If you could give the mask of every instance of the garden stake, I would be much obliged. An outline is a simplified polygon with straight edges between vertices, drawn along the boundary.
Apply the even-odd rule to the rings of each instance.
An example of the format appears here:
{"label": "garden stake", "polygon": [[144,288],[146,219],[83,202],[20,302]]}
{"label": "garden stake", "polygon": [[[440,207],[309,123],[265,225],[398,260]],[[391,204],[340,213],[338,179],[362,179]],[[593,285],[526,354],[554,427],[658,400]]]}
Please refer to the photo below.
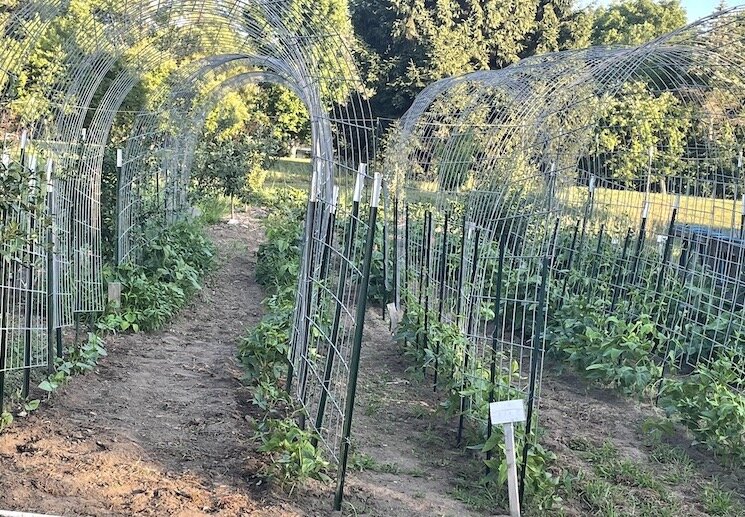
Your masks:
{"label": "garden stake", "polygon": [[47,339],[48,371],[51,375],[54,371],[54,360],[52,359],[55,355],[55,329],[56,315],[55,292],[54,249],[54,234],[53,227],[54,213],[53,204],[54,190],[52,174],[53,172],[53,163],[51,157],[47,163],[46,177],[47,179],[47,211],[50,221],[47,230],[47,309]]}
{"label": "garden stake", "polygon": [[668,231],[662,258],[662,262],[658,276],[655,291],[655,295],[654,299],[658,300],[661,293],[665,275],[665,270],[669,264],[674,238],[674,233],[677,214],[680,204],[680,196],[677,196],[676,200],[673,206],[670,222],[668,227]]}
{"label": "garden stake", "polygon": [[[456,313],[455,315],[459,326],[462,326],[462,319],[461,315],[463,298],[462,296],[464,283],[465,255],[465,250],[467,227],[466,218],[465,213],[463,217],[459,265],[457,282],[456,305]],[[451,380],[455,375],[455,362],[451,373]]]}
{"label": "garden stake", "polygon": [[[334,232],[336,221],[336,213],[339,194],[339,187],[335,186],[333,190],[333,202],[328,206],[327,225],[324,240],[324,244],[320,272],[320,277],[321,283],[327,279],[328,272],[330,265],[330,256],[334,241]],[[318,291],[320,296],[321,289],[320,285]]]}
{"label": "garden stake", "polygon": [[612,300],[609,313],[613,313],[615,309],[619,294],[623,286],[622,285],[625,276],[624,272],[625,268],[625,263],[627,260],[627,255],[632,233],[632,229],[628,228],[617,269],[613,289]]}
{"label": "garden stake", "polygon": [[[4,259],[0,259],[0,270],[2,273],[0,287],[0,414],[3,410],[6,361],[7,349],[7,314],[9,302],[8,297],[10,290],[8,285],[9,281],[9,268],[8,261]],[[10,156],[3,152],[2,163],[6,168],[10,168]],[[4,209],[2,215],[4,228],[8,223],[8,213]],[[5,151],[5,140],[2,147]]]}
{"label": "garden stake", "polygon": [[[426,229],[427,239],[425,253],[425,282],[424,321],[423,350],[426,352],[428,345],[429,319],[429,307],[430,295],[429,291],[430,287],[430,269],[431,249],[432,227],[432,214],[430,211],[427,220]],[[423,365],[422,370],[426,379],[426,367]]]}
{"label": "garden stake", "polygon": [[[5,379],[6,360],[7,350],[7,310],[9,303],[8,296],[10,290],[7,285],[9,281],[8,276],[8,265],[6,260],[2,259],[0,266],[2,273],[1,284],[2,290],[0,293],[0,414],[3,409],[3,403]],[[3,210],[3,226],[7,225],[8,216],[7,211]]]}
{"label": "garden stake", "polygon": [[384,203],[383,213],[384,211],[383,224],[382,255],[383,256],[382,265],[383,290],[381,308],[381,316],[383,321],[385,321],[388,299],[388,287],[389,289],[387,272],[388,252],[388,237],[387,206],[388,197],[386,184],[384,180],[382,188]]}
{"label": "garden stake", "polygon": [[[343,306],[342,300],[347,287],[345,281],[352,258],[354,242],[355,242],[361,197],[365,175],[362,168],[358,174],[353,197],[352,207],[346,239],[344,254],[341,261],[341,266],[336,295],[336,304],[327,356],[325,365],[323,382],[315,423],[315,428],[319,433],[323,424],[336,352],[336,344],[338,337]],[[318,442],[317,436],[313,436],[311,442],[315,448]]]}
{"label": "garden stake", "polygon": [[457,282],[457,294],[456,309],[456,317],[460,318],[462,307],[462,295],[464,283],[464,277],[463,273],[465,269],[465,252],[466,234],[467,226],[465,213],[464,213],[462,224],[462,230],[460,251],[459,266]]}
{"label": "garden stake", "polygon": [[560,218],[557,216],[554,226],[550,243],[550,251],[549,251],[551,258],[550,268],[554,268],[557,256],[558,238],[559,234]]}
{"label": "garden stake", "polygon": [[[489,403],[493,403],[495,399],[496,365],[497,361],[497,344],[499,337],[500,326],[499,323],[505,316],[500,312],[501,302],[501,295],[506,244],[506,234],[504,231],[501,236],[499,248],[499,255],[494,304],[494,315],[493,324],[494,326],[491,338],[490,388],[489,395]],[[490,418],[487,423],[487,440],[491,437],[492,429],[492,422]],[[490,450],[486,454],[487,460],[490,460],[492,456],[492,451]],[[488,466],[486,470],[488,475],[490,470]]]}
{"label": "garden stake", "polygon": [[589,302],[594,291],[595,283],[594,281],[599,273],[599,265],[605,228],[605,224],[601,224],[599,233],[598,238],[598,242],[596,247],[595,258],[592,262],[591,271],[589,277],[590,282],[588,286],[587,298]]}
{"label": "garden stake", "polygon": [[[678,195],[673,205],[670,222],[668,228],[667,237],[664,248],[662,260],[658,274],[655,291],[653,299],[655,302],[659,300],[664,282],[666,269],[669,265],[671,252],[674,239],[674,232],[676,219],[680,204],[680,196]],[[657,350],[659,346],[659,340],[651,348],[650,353],[654,354]],[[667,340],[665,356],[662,361],[666,363],[670,340]],[[662,384],[662,379],[664,376],[665,366],[663,363],[663,370],[661,375],[660,384]]]}
{"label": "garden stake", "polygon": [[[471,342],[470,337],[473,333],[473,328],[475,312],[472,304],[469,312],[466,335],[467,341],[466,348],[464,351],[464,358],[463,367],[464,375],[461,390],[462,393],[466,388],[466,374],[469,364],[469,351]],[[469,279],[471,289],[475,282],[477,266],[480,234],[480,229],[476,229],[475,232],[471,272]],[[462,441],[462,436],[464,424],[466,399],[462,394],[460,397],[460,409],[459,420],[456,443],[460,445]],[[469,295],[472,293],[469,289]]]}
{"label": "garden stake", "polygon": [[120,266],[120,231],[121,231],[119,214],[121,214],[123,210],[122,203],[123,202],[121,192],[121,178],[123,166],[123,153],[122,149],[116,149],[116,187],[117,197],[116,201],[117,207],[117,216],[114,221],[115,225],[114,254],[114,266]]}
{"label": "garden stake", "polygon": [[565,297],[567,291],[569,278],[573,262],[575,247],[579,231],[580,222],[578,219],[574,229],[572,240],[570,245],[569,254],[567,259],[566,266],[567,271],[565,275],[562,289],[561,298],[562,304]]}
{"label": "garden stake", "polygon": [[404,271],[403,280],[404,288],[408,290],[409,286],[408,284],[409,270],[409,247],[410,225],[410,218],[409,207],[408,202],[405,207],[405,218],[404,239],[405,243],[404,250]]}
{"label": "garden stake", "polygon": [[[438,321],[443,324],[445,291],[445,286],[447,271],[447,263],[448,253],[447,255],[448,236],[449,211],[445,211],[443,233],[442,248],[438,276],[438,280],[439,284],[438,289]],[[439,367],[440,339],[436,344],[433,388],[435,392],[437,391],[438,373]]]}
{"label": "garden stake", "polygon": [[541,282],[538,294],[538,305],[533,336],[533,348],[531,362],[529,381],[529,387],[527,403],[527,413],[521,470],[520,481],[519,499],[521,504],[523,503],[529,450],[530,446],[530,440],[532,433],[532,420],[535,396],[535,388],[537,376],[538,364],[538,360],[541,350],[541,340],[543,337],[546,306],[546,289],[547,283],[549,258],[544,256],[541,277]]}
{"label": "garden stake", "polygon": [[[425,259],[426,255],[425,242],[427,231],[430,211],[425,209],[422,230],[422,242],[420,259],[419,264],[418,303],[420,307],[423,307],[424,288],[425,268]],[[415,337],[416,341],[417,349],[423,346],[422,340],[427,338],[420,338],[418,331]],[[422,315],[418,315],[417,322],[417,327],[421,329],[423,322],[421,319]]]}
{"label": "garden stake", "polygon": [[[33,239],[29,239],[28,244],[27,256],[28,262],[27,266],[25,308],[24,355],[24,369],[23,376],[22,397],[27,399],[30,389],[31,362],[32,318],[32,307],[34,283],[34,269],[33,265],[34,259],[34,243]],[[32,156],[30,161],[29,170],[32,175],[29,181],[29,203],[33,206],[35,199],[35,194],[34,192],[38,185],[37,181],[34,177],[36,170],[36,156]],[[28,220],[29,235],[33,234],[35,224],[33,212],[28,214],[29,222]],[[24,162],[22,149],[21,166],[23,167]]]}
{"label": "garden stake", "polygon": [[642,214],[642,219],[633,260],[631,271],[631,277],[630,281],[633,285],[636,281],[637,272],[645,237],[649,206],[648,202],[645,202]]}
{"label": "garden stake", "polygon": [[398,239],[399,211],[398,198],[394,196],[393,203],[394,216],[393,235],[393,240],[394,244],[393,249],[393,289],[394,289],[393,296],[393,302],[398,310],[400,303],[400,284],[399,286],[400,279],[398,257],[399,252]]}
{"label": "garden stake", "polygon": [[[405,217],[404,240],[405,241],[404,248],[404,259],[405,263],[404,268],[403,282],[405,291],[409,293],[409,248],[410,226],[410,215],[408,202],[405,207]],[[404,347],[408,346],[408,339],[404,336]]]}
{"label": "garden stake", "polygon": [[425,270],[425,259],[426,255],[425,244],[428,224],[428,220],[430,216],[430,210],[425,210],[422,231],[422,239],[421,254],[419,257],[419,279],[418,283],[419,293],[419,298],[418,298],[420,306],[422,305],[423,301]]}
{"label": "garden stake", "polygon": [[364,326],[370,273],[375,236],[377,213],[381,188],[382,177],[380,173],[376,173],[370,206],[366,247],[362,270],[362,277],[357,301],[355,329],[352,351],[349,366],[349,377],[345,405],[345,409],[337,478],[337,487],[335,496],[334,509],[338,512],[341,508],[350,445],[351,427],[355,399]]}

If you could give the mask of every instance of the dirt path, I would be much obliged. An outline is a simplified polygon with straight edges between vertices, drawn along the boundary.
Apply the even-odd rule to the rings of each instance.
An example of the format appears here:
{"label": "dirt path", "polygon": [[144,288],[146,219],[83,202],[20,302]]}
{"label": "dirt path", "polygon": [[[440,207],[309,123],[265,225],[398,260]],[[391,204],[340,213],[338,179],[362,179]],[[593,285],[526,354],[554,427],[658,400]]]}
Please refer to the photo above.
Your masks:
{"label": "dirt path", "polygon": [[253,448],[241,404],[247,393],[240,383],[241,372],[234,361],[237,338],[260,318],[262,290],[254,281],[255,253],[262,234],[257,218],[243,215],[240,225],[217,225],[210,230],[219,251],[218,267],[191,305],[164,330],[151,334],[128,334],[107,339],[108,357],[93,374],[73,380],[50,404],[0,436],[0,508],[72,515],[192,515],[203,514],[248,515],[295,515],[301,512],[288,504],[267,500],[255,487],[254,473],[246,471]]}
{"label": "dirt path", "polygon": [[[107,338],[108,356],[92,374],[75,379],[42,408],[0,436],[0,509],[70,515],[332,515],[333,486],[308,485],[286,494],[271,488],[257,474],[265,458],[256,450],[246,418],[248,393],[240,381],[242,373],[234,358],[238,338],[260,319],[264,294],[254,279],[256,253],[261,237],[260,212],[239,215],[240,225],[217,224],[209,231],[219,250],[218,267],[196,299],[164,330],[150,334],[130,334]],[[414,416],[429,395],[405,382],[405,365],[378,314],[370,316],[367,328],[360,396],[354,427],[354,440],[361,445],[357,458],[369,457],[369,462],[351,467],[343,515],[398,516],[421,515],[470,515],[463,505],[448,498],[447,461],[452,452],[437,452],[436,458],[411,441],[424,425]],[[386,408],[378,414],[369,412],[381,401]],[[392,432],[403,425],[404,432]]]}

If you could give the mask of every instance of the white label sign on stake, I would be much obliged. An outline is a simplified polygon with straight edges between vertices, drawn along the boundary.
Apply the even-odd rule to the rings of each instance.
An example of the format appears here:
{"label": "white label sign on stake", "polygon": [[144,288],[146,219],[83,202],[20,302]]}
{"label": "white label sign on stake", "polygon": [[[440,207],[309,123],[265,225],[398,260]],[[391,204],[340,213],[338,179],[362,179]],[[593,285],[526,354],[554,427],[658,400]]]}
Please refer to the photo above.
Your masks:
{"label": "white label sign on stake", "polygon": [[490,414],[490,418],[492,425],[502,425],[504,430],[505,452],[507,467],[507,474],[510,508],[510,513],[511,517],[520,517],[520,506],[519,499],[516,457],[514,433],[514,423],[526,421],[525,409],[523,400],[518,399],[491,403],[489,407]]}
{"label": "white label sign on stake", "polygon": [[523,400],[507,400],[509,401],[496,402],[490,403],[490,417],[492,425],[498,425],[508,423],[524,422],[526,420],[524,403]]}

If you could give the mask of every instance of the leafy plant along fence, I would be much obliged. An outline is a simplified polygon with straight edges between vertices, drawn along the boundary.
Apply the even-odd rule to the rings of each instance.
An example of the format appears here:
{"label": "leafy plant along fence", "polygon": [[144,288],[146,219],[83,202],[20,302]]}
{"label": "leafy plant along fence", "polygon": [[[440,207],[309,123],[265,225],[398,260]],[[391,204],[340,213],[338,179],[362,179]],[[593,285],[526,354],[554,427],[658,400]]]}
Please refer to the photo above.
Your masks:
{"label": "leafy plant along fence", "polygon": [[521,398],[527,402],[528,418],[522,465],[523,483],[531,447],[535,447],[542,370],[547,351],[571,363],[589,377],[636,394],[647,393],[681,416],[715,451],[743,456],[743,391],[745,380],[744,326],[745,186],[743,174],[743,101],[745,12],[737,7],[636,48],[599,48],[550,54],[526,59],[503,70],[478,72],[433,83],[420,94],[388,140],[383,168],[390,191],[388,218],[389,258],[398,266],[387,276],[406,311],[401,336],[436,389],[449,389],[452,412],[459,419],[458,440],[475,430],[481,443],[492,432],[486,421],[488,401]]}
{"label": "leafy plant along fence", "polygon": [[[64,329],[105,308],[103,262],[137,263],[149,239],[148,228],[168,225],[189,215],[187,192],[196,141],[210,109],[224,93],[247,84],[271,83],[284,86],[300,98],[310,113],[313,167],[303,244],[303,265],[299,282],[288,385],[332,459],[341,461],[337,507],[340,503],[348,451],[353,397],[360,342],[368,270],[363,259],[371,246],[358,246],[354,234],[373,237],[377,187],[362,196],[362,185],[375,185],[364,164],[373,162],[372,138],[376,130],[348,47],[329,24],[336,14],[329,6],[308,0],[258,1],[252,0],[92,1],[87,4],[53,0],[24,2],[3,11],[0,20],[7,45],[0,49],[0,125],[4,131],[0,216],[2,220],[0,284],[0,394],[12,396],[21,375],[22,395],[28,395],[33,369],[53,366],[53,359],[63,354]],[[35,77],[31,57],[51,40],[58,55],[52,78]],[[135,102],[142,84],[160,77],[162,86],[143,108]],[[117,201],[112,218],[102,211],[102,194]],[[112,127],[130,127],[129,135],[112,143]],[[113,232],[114,250],[105,250],[101,232]],[[116,186],[113,190],[101,175],[115,169]]]}

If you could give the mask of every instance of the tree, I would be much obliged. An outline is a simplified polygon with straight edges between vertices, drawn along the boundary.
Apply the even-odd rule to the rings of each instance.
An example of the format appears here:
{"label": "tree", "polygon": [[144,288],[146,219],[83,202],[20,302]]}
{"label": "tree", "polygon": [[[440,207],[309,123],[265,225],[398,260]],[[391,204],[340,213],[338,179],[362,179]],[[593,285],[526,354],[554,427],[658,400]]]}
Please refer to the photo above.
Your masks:
{"label": "tree", "polygon": [[667,192],[667,178],[681,175],[685,165],[683,160],[686,149],[687,134],[691,124],[691,115],[676,97],[670,91],[657,94],[650,91],[644,82],[629,82],[614,96],[604,99],[600,104],[602,108],[597,134],[598,151],[603,163],[603,171],[594,171],[600,176],[624,185],[634,185],[641,189],[657,184],[660,191]]}
{"label": "tree", "polygon": [[501,0],[352,0],[351,5],[354,28],[361,43],[359,54],[365,78],[373,91],[372,101],[374,114],[395,119],[407,109],[416,95],[427,85],[442,78],[482,69],[500,69],[523,58],[539,53],[587,46],[590,39],[590,16],[576,9],[574,0],[526,0],[515,2],[505,2]]}
{"label": "tree", "polygon": [[678,0],[662,0],[658,2],[653,0],[628,0],[599,8],[594,13],[594,21],[592,33],[592,43],[596,45],[638,45],[679,28],[685,25],[687,19],[686,12]]}

